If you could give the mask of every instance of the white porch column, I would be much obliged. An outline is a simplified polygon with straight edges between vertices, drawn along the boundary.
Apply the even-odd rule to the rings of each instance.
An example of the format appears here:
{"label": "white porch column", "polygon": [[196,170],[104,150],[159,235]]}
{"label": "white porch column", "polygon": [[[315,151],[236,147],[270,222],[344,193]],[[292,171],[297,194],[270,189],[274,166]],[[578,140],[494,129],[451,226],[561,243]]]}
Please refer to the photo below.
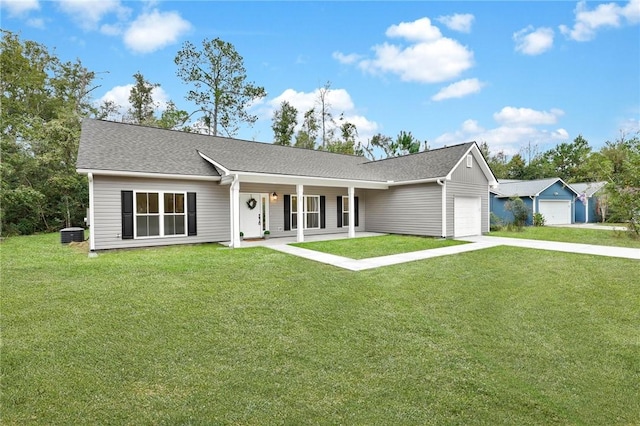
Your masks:
{"label": "white porch column", "polygon": [[296,186],[297,192],[297,242],[304,242],[304,226],[305,222],[304,205],[304,185],[299,184]]}
{"label": "white porch column", "polygon": [[351,238],[355,237],[355,203],[354,198],[355,188],[351,185],[348,189],[348,203],[349,209],[348,214],[349,218],[348,237]]}
{"label": "white porch column", "polygon": [[441,228],[442,239],[447,237],[447,208],[446,180],[442,179],[438,179],[437,182],[442,188],[441,197],[441,224],[442,230]]}
{"label": "white porch column", "polygon": [[240,184],[238,180],[238,176],[236,175],[230,187],[230,212],[231,230],[230,247],[235,248],[241,247],[240,232],[240,225],[239,194]]}
{"label": "white porch column", "polygon": [[95,252],[95,235],[94,208],[94,186],[93,173],[88,173],[89,193],[89,217],[87,218],[89,225],[90,232],[89,241],[89,246],[90,252]]}

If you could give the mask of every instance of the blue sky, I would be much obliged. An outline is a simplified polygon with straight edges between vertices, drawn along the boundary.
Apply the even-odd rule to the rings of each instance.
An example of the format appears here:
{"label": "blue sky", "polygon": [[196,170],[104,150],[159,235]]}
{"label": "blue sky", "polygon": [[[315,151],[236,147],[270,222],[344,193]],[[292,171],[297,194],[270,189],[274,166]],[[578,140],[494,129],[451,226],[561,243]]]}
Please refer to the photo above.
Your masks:
{"label": "blue sky", "polygon": [[313,106],[319,88],[330,81],[329,102],[336,117],[341,115],[356,125],[363,143],[377,133],[394,137],[401,131],[410,131],[417,138],[428,141],[431,148],[473,140],[488,143],[492,152],[516,153],[529,144],[543,151],[582,134],[596,150],[625,131],[628,135],[640,130],[640,0],[613,2],[572,1],[382,2],[266,2],[69,0],[63,1],[1,0],[1,28],[19,33],[21,38],[45,44],[64,60],[80,59],[87,68],[98,73],[94,100],[113,99],[125,107],[134,72],[141,72],[147,80],[162,85],[154,96],[161,104],[169,99],[190,112],[196,108],[184,99],[188,88],[176,75],[175,55],[185,40],[200,46],[203,39],[218,37],[232,44],[243,57],[248,79],[265,88],[269,95],[251,108],[260,117],[254,128],[244,126],[236,137],[267,142],[272,141],[271,118],[274,110],[286,99],[302,113]]}

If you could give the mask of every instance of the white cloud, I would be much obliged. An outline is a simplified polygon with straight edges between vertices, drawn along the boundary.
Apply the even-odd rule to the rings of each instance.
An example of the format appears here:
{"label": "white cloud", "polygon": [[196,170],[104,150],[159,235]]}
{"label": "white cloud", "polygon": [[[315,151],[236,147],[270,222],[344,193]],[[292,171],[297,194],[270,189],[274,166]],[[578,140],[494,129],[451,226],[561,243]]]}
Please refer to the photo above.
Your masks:
{"label": "white cloud", "polygon": [[562,115],[564,115],[564,111],[557,109],[551,109],[549,112],[545,111],[539,111],[528,108],[519,108],[507,106],[500,111],[493,114],[493,118],[499,123],[506,125],[522,125],[526,126],[531,125],[544,125],[555,124]]}
{"label": "white cloud", "polygon": [[342,52],[336,51],[337,52],[333,52],[332,57],[342,64],[352,64],[356,62],[362,58],[362,56],[357,54],[343,54]]}
{"label": "white cloud", "polygon": [[442,89],[435,95],[430,98],[434,101],[439,101],[452,98],[461,98],[468,95],[480,92],[485,83],[480,82],[476,77],[472,79],[465,79],[452,84]]}
{"label": "white cloud", "polygon": [[112,13],[117,14],[117,19],[122,20],[127,19],[131,11],[129,8],[122,6],[119,0],[60,0],[58,3],[61,10],[68,15],[85,30],[95,30],[104,17]]}
{"label": "white cloud", "polygon": [[40,18],[31,18],[26,21],[27,25],[34,28],[43,29],[45,28],[45,24],[44,19]]}
{"label": "white cloud", "polygon": [[595,38],[597,30],[608,27],[617,28],[621,26],[623,20],[625,20],[630,24],[634,24],[640,22],[640,0],[630,0],[624,8],[617,3],[610,3],[600,4],[594,9],[588,10],[586,0],[581,0],[577,5],[575,11],[575,20],[573,28],[563,25],[560,26],[561,32],[570,38],[576,41],[588,41]]}
{"label": "white cloud", "polygon": [[427,18],[423,18],[416,21],[392,26],[387,30],[386,35],[390,37],[401,37],[417,43],[406,46],[396,44],[384,43],[373,47],[375,58],[362,60],[357,64],[363,71],[375,74],[380,73],[392,73],[397,75],[404,81],[413,81],[427,83],[436,83],[449,80],[458,76],[473,65],[473,53],[468,49],[456,41],[442,36],[438,28],[431,25],[431,21]]}
{"label": "white cloud", "polygon": [[550,28],[542,27],[534,30],[532,26],[527,27],[513,34],[513,38],[516,43],[515,50],[527,55],[538,55],[552,48],[554,39],[554,31]]}
{"label": "white cloud", "polygon": [[148,53],[162,48],[170,44],[176,43],[179,37],[184,33],[191,29],[191,24],[185,20],[176,12],[161,12],[154,10],[149,13],[145,13],[141,15],[131,24],[124,34],[124,41],[126,46],[135,52],[142,53]]}
{"label": "white cloud", "polygon": [[640,0],[630,0],[626,6],[622,8],[622,15],[626,18],[628,22],[632,24],[640,22]]}
{"label": "white cloud", "polygon": [[39,10],[40,6],[38,0],[1,0],[0,3],[1,8],[7,10],[9,15],[13,17],[18,16],[24,15],[31,11],[35,10]]}
{"label": "white cloud", "polygon": [[[350,95],[345,89],[330,89],[327,95],[327,104],[330,106],[329,111],[336,121],[338,126],[340,125],[339,119],[342,114],[342,119],[355,125],[358,131],[358,141],[364,143],[378,132],[379,127],[376,122],[370,120],[358,112]],[[265,103],[260,109],[258,113],[262,119],[271,121],[274,111],[280,108],[282,102],[286,101],[298,110],[298,114],[297,118],[298,124],[296,131],[300,128],[303,118],[305,112],[312,108],[318,108],[318,100],[320,92],[320,87],[311,92],[299,92],[293,89],[287,89],[279,95]]]}
{"label": "white cloud", "polygon": [[539,145],[542,149],[547,145],[554,145],[558,142],[569,140],[569,133],[563,128],[547,128],[546,126],[556,124],[559,116],[563,115],[563,112],[557,109],[551,109],[551,112],[539,111],[527,108],[520,108],[506,107],[493,115],[499,126],[492,128],[484,128],[475,120],[470,119],[463,122],[458,130],[440,135],[433,142],[434,147],[450,145],[473,140],[479,142],[487,142],[492,153],[503,152],[508,155],[513,155],[519,152],[521,148],[529,144]]}
{"label": "white cloud", "polygon": [[431,41],[439,39],[442,37],[440,30],[436,27],[432,25],[430,19],[425,17],[412,22],[402,22],[397,25],[393,25],[387,29],[385,34],[389,37],[397,37],[404,38],[410,41]]}
{"label": "white cloud", "polygon": [[[100,105],[106,101],[111,101],[121,108],[117,111],[123,116],[131,106],[129,99],[131,90],[134,86],[133,83],[121,86],[116,86],[105,93],[102,97],[98,99],[97,104]],[[152,97],[157,106],[156,111],[159,112],[166,110],[167,103],[170,99],[168,95],[162,87],[157,87],[152,90]]]}
{"label": "white cloud", "polygon": [[437,21],[443,24],[449,28],[449,29],[465,33],[471,33],[471,28],[474,18],[473,14],[455,14],[453,15],[441,16],[437,18]]}

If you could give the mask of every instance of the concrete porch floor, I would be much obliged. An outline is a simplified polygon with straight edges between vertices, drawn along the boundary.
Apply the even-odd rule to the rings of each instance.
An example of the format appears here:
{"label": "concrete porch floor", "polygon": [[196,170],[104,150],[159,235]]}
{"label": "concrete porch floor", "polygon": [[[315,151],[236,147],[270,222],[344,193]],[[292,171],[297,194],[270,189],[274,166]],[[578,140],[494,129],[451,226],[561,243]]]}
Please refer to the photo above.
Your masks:
{"label": "concrete porch floor", "polygon": [[[240,248],[246,248],[255,247],[285,245],[298,242],[296,236],[292,236],[290,237],[270,237],[269,239],[247,240],[242,240]],[[306,242],[325,241],[329,240],[348,239],[348,232],[343,233],[336,233],[317,235],[305,235],[304,240]],[[368,232],[356,232],[355,238],[368,237],[386,235],[382,233]],[[228,246],[231,242],[227,241],[220,244]]]}

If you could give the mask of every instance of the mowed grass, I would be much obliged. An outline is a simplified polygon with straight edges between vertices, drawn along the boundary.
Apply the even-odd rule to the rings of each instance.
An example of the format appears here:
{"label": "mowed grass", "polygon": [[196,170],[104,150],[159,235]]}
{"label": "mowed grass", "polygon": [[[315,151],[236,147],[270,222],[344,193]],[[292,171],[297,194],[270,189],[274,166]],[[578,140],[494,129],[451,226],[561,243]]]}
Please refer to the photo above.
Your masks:
{"label": "mowed grass", "polygon": [[592,229],[543,226],[545,227],[531,227],[526,227],[521,231],[493,231],[489,235],[494,236],[542,240],[567,242],[608,246],[614,246],[636,248],[640,248],[640,238],[634,237],[629,231],[600,230]]}
{"label": "mowed grass", "polygon": [[640,285],[638,261],[501,247],[359,272],[347,271],[262,248],[232,250],[206,245],[109,252],[92,259],[79,249],[60,245],[58,235],[11,238],[0,244],[2,273],[2,394],[2,424],[519,424],[640,424]]}
{"label": "mowed grass", "polygon": [[367,237],[363,240],[356,238],[311,242],[297,243],[291,245],[354,259],[362,259],[417,251],[450,246],[454,245],[465,244],[465,242],[427,237],[410,236],[400,235],[384,235],[380,236]]}

